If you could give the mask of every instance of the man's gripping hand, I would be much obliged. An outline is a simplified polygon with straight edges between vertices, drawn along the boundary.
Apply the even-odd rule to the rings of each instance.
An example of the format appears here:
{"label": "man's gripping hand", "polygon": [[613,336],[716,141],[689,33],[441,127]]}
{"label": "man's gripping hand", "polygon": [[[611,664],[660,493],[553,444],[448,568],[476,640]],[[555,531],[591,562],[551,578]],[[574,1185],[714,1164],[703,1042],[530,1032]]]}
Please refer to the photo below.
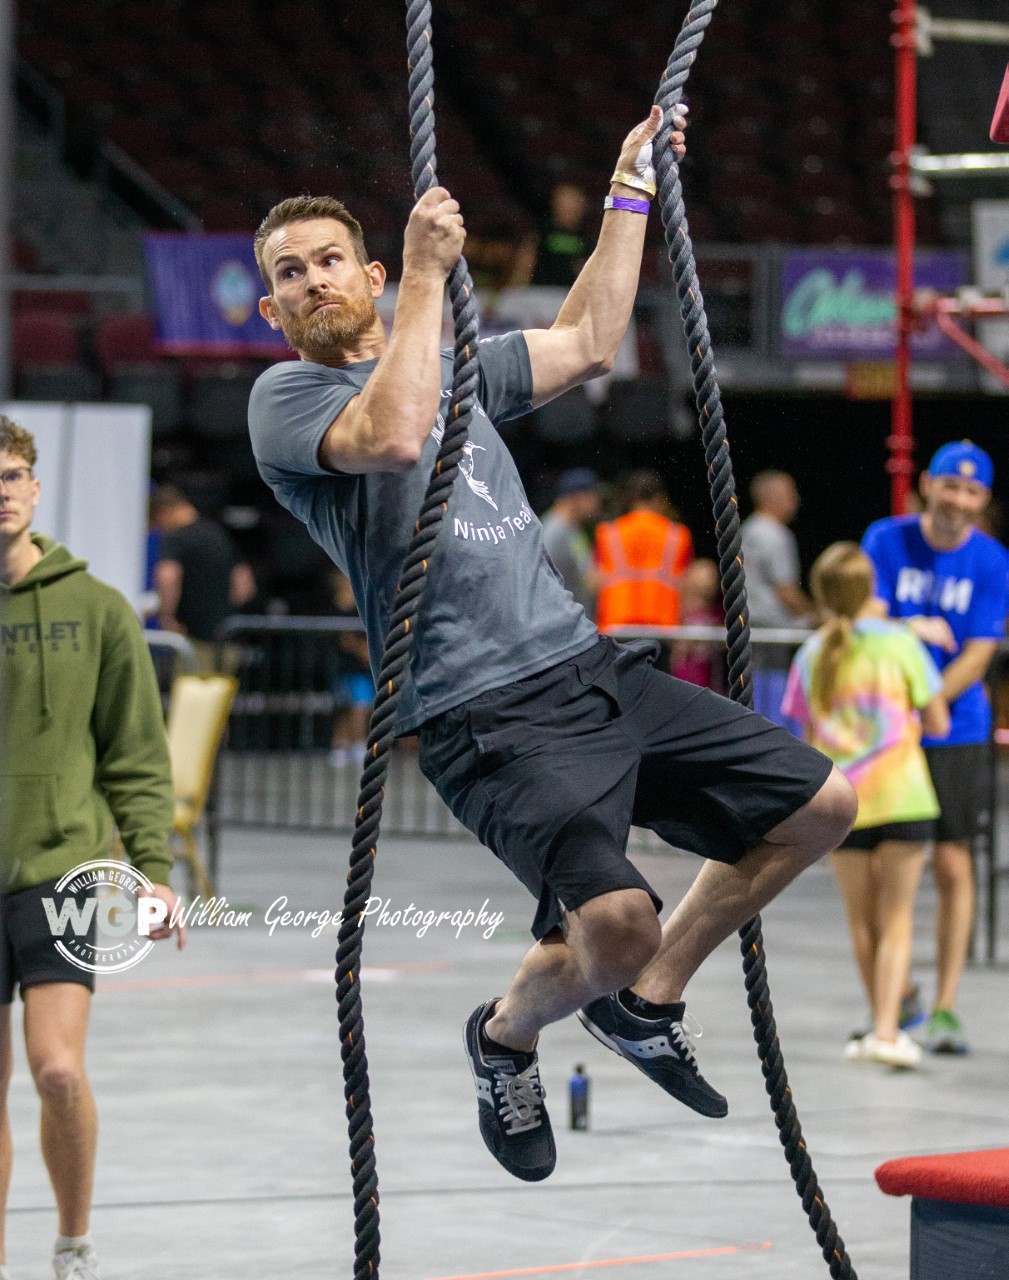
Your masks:
{"label": "man's gripping hand", "polygon": [[442,186],[429,189],[418,201],[409,216],[404,241],[404,273],[412,273],[446,279],[461,255],[465,238],[465,229],[459,205]]}
{"label": "man's gripping hand", "polygon": [[[624,141],[614,174],[611,181],[651,195],[655,194],[655,174],[652,162],[652,143],[662,123],[662,109],[655,104],[651,110],[648,118],[633,128]],[[678,160],[685,156],[686,105],[675,104],[672,119],[674,127],[670,134],[669,142]]]}

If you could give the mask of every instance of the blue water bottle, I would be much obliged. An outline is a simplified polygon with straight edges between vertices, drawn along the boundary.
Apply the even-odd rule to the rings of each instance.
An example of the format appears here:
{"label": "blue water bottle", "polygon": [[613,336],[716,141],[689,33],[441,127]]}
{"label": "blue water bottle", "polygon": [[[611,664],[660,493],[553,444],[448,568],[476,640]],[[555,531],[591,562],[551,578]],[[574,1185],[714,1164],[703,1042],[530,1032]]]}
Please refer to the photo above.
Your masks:
{"label": "blue water bottle", "polygon": [[584,1065],[578,1064],[569,1080],[570,1118],[570,1127],[574,1130],[587,1130],[589,1126],[589,1080],[586,1074]]}

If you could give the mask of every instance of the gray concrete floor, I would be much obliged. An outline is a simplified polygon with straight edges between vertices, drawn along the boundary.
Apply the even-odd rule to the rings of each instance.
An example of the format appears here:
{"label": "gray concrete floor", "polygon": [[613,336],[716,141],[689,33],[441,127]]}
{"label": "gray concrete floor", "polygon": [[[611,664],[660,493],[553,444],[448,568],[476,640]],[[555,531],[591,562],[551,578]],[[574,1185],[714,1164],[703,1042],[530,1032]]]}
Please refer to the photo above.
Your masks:
{"label": "gray concrete floor", "polygon": [[[478,909],[485,900],[505,918],[490,940],[468,927],[458,939],[450,928],[369,927],[365,944],[365,1009],[382,1199],[382,1274],[389,1280],[561,1275],[656,1280],[798,1280],[827,1275],[780,1151],[752,1042],[736,944],[731,940],[712,957],[689,991],[689,1007],[705,1028],[698,1054],[704,1074],[730,1097],[727,1120],[703,1120],[673,1102],[569,1019],[542,1035],[541,1065],[558,1139],[558,1168],[547,1182],[532,1187],[509,1178],[488,1155],[478,1135],[471,1078],[461,1048],[460,1025],[477,1002],[500,991],[524,952],[533,904],[487,852],[471,841],[389,840],[380,848],[375,890],[395,908]],[[348,849],[347,839],[232,829],[225,833],[220,890],[233,906],[253,910],[249,928],[195,928],[182,955],[164,943],[127,974],[102,980],[94,1006],[88,1063],[102,1121],[93,1225],[105,1280],[165,1280],[181,1276],[234,1280],[263,1275],[321,1280],[352,1275],[352,1216],[332,971],[335,929],[313,939],[306,928],[266,927],[263,913],[282,894],[294,909],[339,908]],[[884,1198],[872,1180],[875,1165],[896,1155],[1008,1145],[1009,1014],[1005,971],[972,970],[964,982],[962,1008],[976,1051],[966,1059],[927,1058],[919,1073],[903,1074],[841,1061],[844,1036],[864,1017],[837,893],[825,866],[811,870],[764,914],[771,990],[796,1103],[820,1180],[862,1280],[907,1277],[909,1201]],[[56,1215],[37,1143],[37,1103],[20,1048],[10,1097],[16,1161],[8,1217],[8,1259],[14,1280],[47,1277]],[[646,853],[636,859],[670,905],[687,886],[697,863],[684,855]],[[577,1134],[566,1129],[566,1079],[575,1063],[586,1063],[592,1082],[591,1131]],[[919,900],[916,969],[927,995],[931,982],[933,891],[927,883]]]}

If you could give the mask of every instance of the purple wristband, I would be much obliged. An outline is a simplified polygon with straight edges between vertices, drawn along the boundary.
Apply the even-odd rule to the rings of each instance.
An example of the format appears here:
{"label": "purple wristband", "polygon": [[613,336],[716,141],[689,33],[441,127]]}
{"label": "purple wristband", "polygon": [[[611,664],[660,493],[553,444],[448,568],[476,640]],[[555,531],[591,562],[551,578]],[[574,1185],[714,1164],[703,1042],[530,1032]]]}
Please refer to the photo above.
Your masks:
{"label": "purple wristband", "polygon": [[622,210],[647,215],[650,209],[650,204],[648,200],[608,196],[604,200],[604,210]]}

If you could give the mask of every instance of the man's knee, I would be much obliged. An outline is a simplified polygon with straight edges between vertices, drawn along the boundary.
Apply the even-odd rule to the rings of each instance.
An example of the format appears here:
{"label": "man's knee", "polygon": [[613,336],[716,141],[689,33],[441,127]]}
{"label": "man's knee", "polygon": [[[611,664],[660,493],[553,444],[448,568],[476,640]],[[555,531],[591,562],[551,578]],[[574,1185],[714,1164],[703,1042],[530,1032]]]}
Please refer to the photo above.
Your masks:
{"label": "man's knee", "polygon": [[823,826],[824,851],[839,847],[854,825],[858,811],[858,800],[854,787],[835,765],[813,803],[818,808]]}
{"label": "man's knee", "polygon": [[579,928],[583,943],[583,962],[602,989],[615,990],[632,982],[654,957],[661,940],[661,927],[651,898],[644,890],[630,889],[607,893],[591,900],[578,909]]}
{"label": "man's knee", "polygon": [[807,854],[809,863],[815,861],[828,852],[841,846],[853,826],[858,810],[858,802],[854,789],[838,768],[834,766],[820,789],[809,802],[771,832],[767,838],[772,843],[794,844]]}
{"label": "man's knee", "polygon": [[83,1064],[71,1057],[55,1054],[31,1064],[32,1073],[40,1099],[58,1110],[68,1110],[76,1106],[85,1089],[85,1076]]}

